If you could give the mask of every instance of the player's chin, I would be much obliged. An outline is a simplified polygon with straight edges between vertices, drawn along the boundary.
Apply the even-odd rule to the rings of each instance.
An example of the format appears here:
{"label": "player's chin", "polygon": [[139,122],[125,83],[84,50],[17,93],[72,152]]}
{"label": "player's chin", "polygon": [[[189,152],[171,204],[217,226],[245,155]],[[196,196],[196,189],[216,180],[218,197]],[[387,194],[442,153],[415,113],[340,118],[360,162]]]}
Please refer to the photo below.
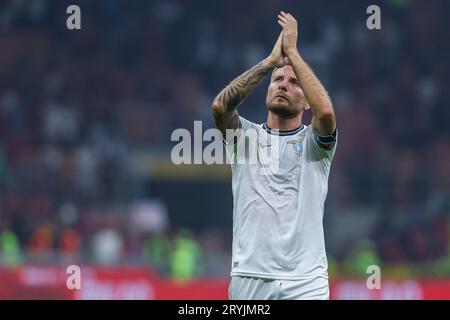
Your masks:
{"label": "player's chin", "polygon": [[294,108],[287,103],[280,103],[276,102],[278,103],[272,103],[268,105],[268,110],[273,113],[278,115],[284,118],[293,118],[300,112]]}
{"label": "player's chin", "polygon": [[268,110],[275,113],[286,113],[290,108],[289,104],[286,102],[274,102],[268,105]]}

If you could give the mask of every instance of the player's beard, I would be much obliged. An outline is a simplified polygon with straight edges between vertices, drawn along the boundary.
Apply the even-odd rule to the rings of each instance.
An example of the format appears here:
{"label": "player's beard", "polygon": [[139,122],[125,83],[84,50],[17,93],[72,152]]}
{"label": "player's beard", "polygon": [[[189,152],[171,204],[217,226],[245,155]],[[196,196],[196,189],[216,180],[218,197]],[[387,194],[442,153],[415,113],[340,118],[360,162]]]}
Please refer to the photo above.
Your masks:
{"label": "player's beard", "polygon": [[269,103],[267,105],[268,110],[273,113],[276,114],[282,118],[289,119],[294,118],[300,113],[299,109],[289,104]]}

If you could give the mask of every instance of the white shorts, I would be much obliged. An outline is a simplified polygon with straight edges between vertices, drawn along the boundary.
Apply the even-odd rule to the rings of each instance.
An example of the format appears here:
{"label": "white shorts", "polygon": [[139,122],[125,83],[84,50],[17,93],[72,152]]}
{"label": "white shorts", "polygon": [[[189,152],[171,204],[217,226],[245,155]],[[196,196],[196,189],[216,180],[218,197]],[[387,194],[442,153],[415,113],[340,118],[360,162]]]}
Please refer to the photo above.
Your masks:
{"label": "white shorts", "polygon": [[303,280],[277,280],[238,276],[233,276],[229,286],[228,293],[230,300],[329,300],[329,286],[328,279],[322,276],[312,278]]}

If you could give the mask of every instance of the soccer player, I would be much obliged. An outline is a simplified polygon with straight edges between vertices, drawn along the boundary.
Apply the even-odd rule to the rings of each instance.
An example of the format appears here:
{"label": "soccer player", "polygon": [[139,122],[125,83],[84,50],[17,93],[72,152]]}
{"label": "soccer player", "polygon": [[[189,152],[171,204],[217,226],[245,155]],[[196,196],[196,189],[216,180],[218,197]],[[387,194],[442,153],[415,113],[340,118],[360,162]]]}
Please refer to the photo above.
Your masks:
{"label": "soccer player", "polygon": [[[229,298],[234,300],[263,299],[329,299],[328,269],[322,224],[325,198],[327,194],[330,166],[336,149],[337,135],[335,115],[329,95],[308,65],[303,59],[297,48],[297,22],[293,16],[282,11],[278,16],[278,22],[283,29],[270,55],[234,80],[219,93],[212,103],[213,117],[217,128],[222,132],[227,153],[236,155],[235,161],[231,163],[233,200],[233,233],[231,281],[229,288]],[[268,112],[267,121],[260,126],[238,115],[237,107],[269,73],[271,77],[266,100]],[[271,138],[277,150],[270,144],[258,142],[256,146],[257,160],[254,165],[239,161],[250,156],[248,151],[242,151],[247,147],[245,133],[251,130],[258,132],[258,139],[265,136]],[[264,166],[264,161],[268,159],[267,149],[272,149],[272,153],[279,156],[277,168]],[[302,115],[308,108],[312,110],[313,117],[310,125],[302,125]],[[236,134],[231,140],[227,134],[231,130]]]}

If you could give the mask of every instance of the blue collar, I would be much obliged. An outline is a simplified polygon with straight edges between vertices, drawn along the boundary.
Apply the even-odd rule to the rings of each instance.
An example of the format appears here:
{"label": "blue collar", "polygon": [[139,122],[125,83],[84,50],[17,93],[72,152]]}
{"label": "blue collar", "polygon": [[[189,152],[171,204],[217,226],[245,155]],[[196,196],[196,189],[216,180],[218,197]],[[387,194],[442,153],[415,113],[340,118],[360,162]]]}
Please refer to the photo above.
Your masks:
{"label": "blue collar", "polygon": [[270,134],[272,134],[282,136],[287,136],[294,135],[296,134],[304,129],[304,124],[297,128],[292,130],[284,131],[280,130],[272,129],[268,126],[266,122],[262,124],[263,128],[264,129]]}

